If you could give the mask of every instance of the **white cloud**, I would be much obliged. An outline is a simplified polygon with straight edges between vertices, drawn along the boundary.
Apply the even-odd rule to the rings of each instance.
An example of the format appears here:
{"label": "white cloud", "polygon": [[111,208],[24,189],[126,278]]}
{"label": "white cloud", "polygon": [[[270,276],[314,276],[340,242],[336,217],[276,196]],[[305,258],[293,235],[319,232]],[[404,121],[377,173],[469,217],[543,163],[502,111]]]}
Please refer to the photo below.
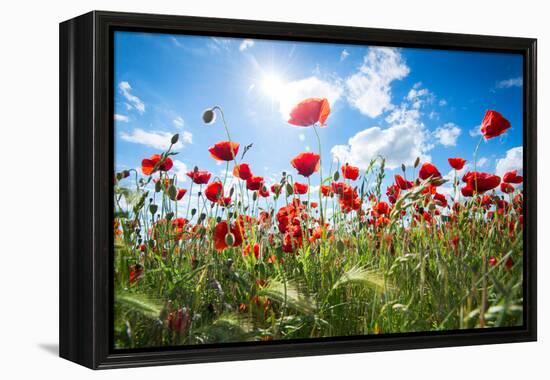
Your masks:
{"label": "white cloud", "polygon": [[183,131],[180,135],[180,139],[185,143],[190,144],[192,143],[192,133],[187,131]]}
{"label": "white cloud", "polygon": [[393,125],[388,128],[384,129],[377,126],[365,129],[359,132],[349,139],[347,145],[337,145],[330,149],[334,160],[338,159],[342,163],[346,162],[364,169],[368,167],[371,159],[381,156],[386,159],[386,167],[393,170],[403,164],[412,165],[418,156],[424,161],[428,161],[432,158],[426,153],[434,146],[428,143],[428,134],[423,124],[420,120],[418,110],[408,110],[402,107],[387,118]]}
{"label": "white cloud", "polygon": [[127,101],[126,105],[128,109],[134,108],[140,113],[145,113],[145,105],[140,98],[136,96],[131,93],[132,88],[128,81],[121,81],[118,86],[120,91],[124,97]]}
{"label": "white cloud", "polygon": [[522,77],[515,77],[517,78],[512,78],[504,80],[497,82],[496,87],[500,89],[505,88],[518,87],[522,87],[523,83],[523,81]]}
{"label": "white cloud", "polygon": [[331,107],[335,104],[337,100],[341,97],[343,90],[339,82],[337,81],[332,82],[324,81],[315,76],[312,76],[307,78],[285,84],[281,90],[284,96],[279,99],[279,104],[280,112],[284,120],[287,121],[293,107],[301,101],[310,97],[327,98]]}
{"label": "white cloud", "polygon": [[509,149],[506,153],[505,157],[497,160],[496,167],[496,175],[503,176],[507,172],[513,170],[518,170],[518,173],[521,173],[523,168],[523,147],[520,146]]}
{"label": "white cloud", "polygon": [[433,101],[433,94],[431,94],[427,88],[421,88],[421,83],[416,83],[411,90],[407,93],[406,99],[410,104],[411,108],[419,109],[427,102]]}
{"label": "white cloud", "polygon": [[114,116],[114,120],[117,121],[123,122],[127,122],[129,121],[129,117],[125,115],[119,114],[115,114]]}
{"label": "white cloud", "polygon": [[182,117],[178,116],[173,120],[173,124],[177,127],[183,127],[184,125],[184,121]]}
{"label": "white cloud", "polygon": [[254,45],[254,41],[251,39],[244,39],[241,43],[239,47],[239,51],[243,52],[244,51],[249,48],[250,48]]}
{"label": "white cloud", "polygon": [[473,127],[470,131],[469,129],[469,134],[471,137],[475,137],[480,136],[482,135],[481,130],[481,126],[480,125]]}
{"label": "white cloud", "polygon": [[173,173],[171,174],[176,174],[178,184],[180,184],[186,182],[188,177],[187,178],[186,173],[189,171],[187,165],[183,162],[179,160],[175,159],[173,159]]}
{"label": "white cloud", "polygon": [[212,52],[218,53],[222,51],[230,51],[231,39],[227,38],[213,37],[211,37],[209,42],[207,46]]}
{"label": "white cloud", "polygon": [[438,140],[440,144],[447,147],[452,146],[456,146],[457,139],[461,133],[461,129],[453,123],[447,123],[442,126],[436,129],[433,134]]}
{"label": "white cloud", "polygon": [[398,50],[394,48],[380,47],[370,48],[364,58],[363,63],[358,73],[351,76],[346,79],[346,85],[348,92],[348,100],[351,105],[356,108],[363,114],[373,118],[378,116],[385,111],[393,108],[391,100],[391,82],[406,77],[410,71]]}
{"label": "white cloud", "polygon": [[[121,139],[125,141],[145,145],[157,149],[162,150],[166,150],[170,146],[170,142],[173,135],[172,133],[159,131],[146,131],[138,128],[129,133],[125,132],[121,132],[120,135]],[[183,146],[182,141],[186,139],[182,139],[181,137],[177,144],[173,145],[175,149],[181,149]]]}
{"label": "white cloud", "polygon": [[441,99],[438,104],[440,105],[438,106],[442,106],[442,107],[447,105],[448,104],[446,100],[445,99]]}
{"label": "white cloud", "polygon": [[476,167],[478,168],[482,168],[486,167],[489,163],[490,160],[486,157],[481,157],[477,160]]}
{"label": "white cloud", "polygon": [[341,53],[340,57],[340,61],[344,61],[350,54],[345,48]]}
{"label": "white cloud", "polygon": [[299,140],[301,141],[305,141],[305,135],[304,133],[300,133],[298,136]]}

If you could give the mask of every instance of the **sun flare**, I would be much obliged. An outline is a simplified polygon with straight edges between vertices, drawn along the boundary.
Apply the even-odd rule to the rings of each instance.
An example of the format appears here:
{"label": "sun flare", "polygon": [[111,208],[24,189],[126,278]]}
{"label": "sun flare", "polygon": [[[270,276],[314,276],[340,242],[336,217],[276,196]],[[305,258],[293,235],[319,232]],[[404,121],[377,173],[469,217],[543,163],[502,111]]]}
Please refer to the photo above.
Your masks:
{"label": "sun flare", "polygon": [[272,99],[281,99],[284,95],[285,87],[285,83],[281,76],[275,73],[270,72],[263,75],[261,81],[261,88],[263,93],[268,96]]}

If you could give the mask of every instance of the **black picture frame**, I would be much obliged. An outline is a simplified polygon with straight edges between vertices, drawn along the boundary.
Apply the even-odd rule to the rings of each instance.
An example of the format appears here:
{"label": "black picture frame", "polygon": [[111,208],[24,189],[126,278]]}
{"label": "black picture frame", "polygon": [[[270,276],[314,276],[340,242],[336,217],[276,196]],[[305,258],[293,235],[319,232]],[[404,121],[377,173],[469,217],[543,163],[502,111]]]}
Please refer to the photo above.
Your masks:
{"label": "black picture frame", "polygon": [[[60,356],[90,368],[96,369],[299,356],[470,345],[535,341],[537,336],[536,241],[537,209],[536,197],[537,175],[536,161],[537,85],[536,39],[395,30],[210,18],[93,11],[60,24],[60,295]],[[522,54],[524,58],[523,114],[524,218],[524,325],[516,328],[505,328],[332,338],[289,342],[285,341],[181,347],[177,348],[125,351],[114,351],[112,343],[112,232],[113,134],[113,30],[125,30],[321,42],[460,50],[511,52]]]}

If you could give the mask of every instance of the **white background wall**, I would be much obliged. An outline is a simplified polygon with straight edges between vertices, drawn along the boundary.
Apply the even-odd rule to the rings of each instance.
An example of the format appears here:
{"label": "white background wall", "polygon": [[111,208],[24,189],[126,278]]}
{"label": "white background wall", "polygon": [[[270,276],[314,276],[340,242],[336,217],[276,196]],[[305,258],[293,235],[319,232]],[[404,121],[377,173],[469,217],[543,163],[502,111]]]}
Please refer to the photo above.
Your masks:
{"label": "white background wall", "polygon": [[[544,196],[550,185],[550,134],[546,125],[550,72],[548,52],[550,43],[549,11],[544,9],[545,0],[458,1],[385,0],[379,1],[339,0],[330,2],[289,0],[253,1],[238,0],[150,1],[137,0],[111,1],[102,0],[44,1],[7,0],[3,2],[0,25],[0,93],[1,99],[0,134],[0,224],[0,377],[4,379],[27,378],[70,378],[74,379],[130,377],[134,379],[192,378],[243,379],[249,378],[274,379],[307,378],[311,379],[360,378],[486,379],[543,378],[550,374],[548,307],[549,282],[545,277],[550,271],[548,258],[550,205]],[[538,125],[539,167],[539,343],[534,343],[283,359],[93,372],[56,357],[58,334],[58,22],[94,9],[174,14],[418,30],[535,37],[539,39]]]}

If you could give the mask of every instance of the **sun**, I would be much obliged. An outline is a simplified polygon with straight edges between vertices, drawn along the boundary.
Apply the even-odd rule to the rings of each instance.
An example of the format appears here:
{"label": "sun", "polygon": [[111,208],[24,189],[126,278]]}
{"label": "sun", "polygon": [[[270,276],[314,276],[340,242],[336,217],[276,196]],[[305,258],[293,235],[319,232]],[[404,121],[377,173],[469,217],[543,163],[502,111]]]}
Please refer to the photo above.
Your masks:
{"label": "sun", "polygon": [[269,73],[265,73],[262,77],[260,86],[263,93],[269,97],[274,100],[280,100],[284,96],[285,88],[285,83],[281,76],[276,73],[271,72]]}

